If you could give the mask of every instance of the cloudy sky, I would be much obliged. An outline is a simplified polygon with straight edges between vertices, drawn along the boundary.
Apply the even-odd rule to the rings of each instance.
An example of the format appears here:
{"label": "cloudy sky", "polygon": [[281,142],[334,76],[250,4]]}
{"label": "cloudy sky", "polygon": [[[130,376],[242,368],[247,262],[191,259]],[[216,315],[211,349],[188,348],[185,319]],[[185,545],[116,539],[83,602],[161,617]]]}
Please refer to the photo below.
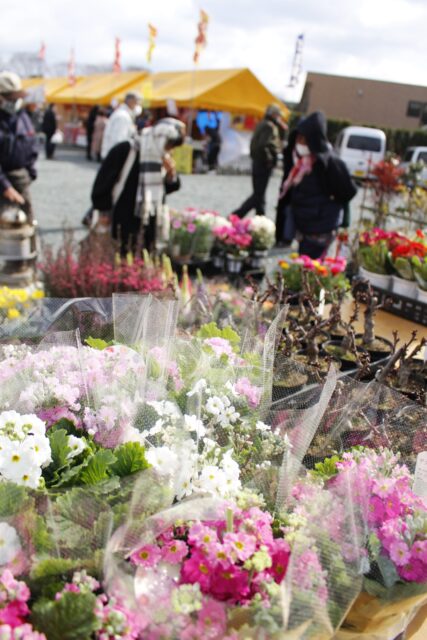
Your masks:
{"label": "cloudy sky", "polygon": [[427,0],[333,0],[326,3],[315,0],[116,0],[2,0],[0,31],[0,59],[18,51],[38,51],[41,39],[46,42],[48,64],[67,61],[70,48],[75,47],[77,62],[102,64],[112,61],[115,35],[122,39],[122,65],[146,65],[147,23],[151,21],[158,29],[159,34],[152,62],[152,70],[191,69],[199,9],[203,8],[209,15],[208,46],[201,56],[200,68],[249,67],[274,92],[289,99],[293,97],[287,90],[296,38],[299,33],[304,33],[303,69],[331,73],[427,85],[427,57],[425,45],[427,18]]}

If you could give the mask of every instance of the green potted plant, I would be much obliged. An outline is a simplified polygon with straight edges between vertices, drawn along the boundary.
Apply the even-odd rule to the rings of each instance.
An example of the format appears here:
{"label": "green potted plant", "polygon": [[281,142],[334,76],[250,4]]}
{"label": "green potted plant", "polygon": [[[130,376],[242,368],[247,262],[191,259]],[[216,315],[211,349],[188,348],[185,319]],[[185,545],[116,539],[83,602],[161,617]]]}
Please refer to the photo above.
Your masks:
{"label": "green potted plant", "polygon": [[268,254],[268,250],[274,245],[275,239],[275,223],[265,216],[256,216],[250,220],[249,231],[252,237],[251,250],[251,266],[256,269],[264,266],[265,260]]}

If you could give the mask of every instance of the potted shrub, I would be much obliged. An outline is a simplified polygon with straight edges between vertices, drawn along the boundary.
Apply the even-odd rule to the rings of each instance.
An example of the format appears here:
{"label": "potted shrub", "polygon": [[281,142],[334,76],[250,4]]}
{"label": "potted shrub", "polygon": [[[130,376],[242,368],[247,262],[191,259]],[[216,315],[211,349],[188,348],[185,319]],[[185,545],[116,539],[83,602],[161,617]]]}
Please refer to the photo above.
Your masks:
{"label": "potted shrub", "polygon": [[275,223],[265,216],[258,216],[258,215],[251,219],[250,220],[249,231],[252,237],[250,260],[251,260],[251,267],[257,269],[263,267],[269,250],[274,245],[275,239]]}
{"label": "potted shrub", "polygon": [[362,283],[363,289],[359,283],[353,289],[353,296],[357,302],[365,305],[364,316],[364,333],[356,336],[356,345],[360,346],[366,350],[370,356],[371,362],[377,362],[390,356],[393,352],[393,343],[385,338],[380,336],[375,335],[375,317],[376,313],[381,307],[369,282]]}

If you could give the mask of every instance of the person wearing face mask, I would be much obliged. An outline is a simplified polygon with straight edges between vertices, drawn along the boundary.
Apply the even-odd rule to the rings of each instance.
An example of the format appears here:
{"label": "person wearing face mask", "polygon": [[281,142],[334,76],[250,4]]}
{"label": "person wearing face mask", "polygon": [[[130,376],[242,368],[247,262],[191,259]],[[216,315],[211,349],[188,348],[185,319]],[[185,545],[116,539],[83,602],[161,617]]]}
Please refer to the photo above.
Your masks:
{"label": "person wearing face mask", "polygon": [[155,249],[157,238],[166,239],[169,229],[169,219],[164,196],[180,188],[180,180],[176,172],[174,161],[168,151],[183,144],[185,135],[185,124],[177,119],[168,117],[160,120],[155,125],[143,128],[138,137],[132,141],[122,142],[112,148],[102,164],[95,180],[92,191],[93,208],[99,212],[102,225],[110,227],[113,238],[120,241],[122,255],[140,248]]}
{"label": "person wearing face mask", "polygon": [[33,223],[33,213],[29,189],[31,183],[36,177],[35,163],[38,156],[36,134],[31,120],[23,105],[24,92],[21,80],[14,72],[2,71],[0,75],[0,212],[14,204],[26,213],[28,222]]}
{"label": "person wearing face mask", "polygon": [[323,112],[314,112],[299,122],[297,126],[290,134],[288,144],[284,152],[284,174],[278,201],[276,223],[276,241],[278,246],[288,246],[296,236],[299,242],[299,253],[307,255],[314,259],[322,257],[327,251],[335,236],[336,230],[342,223],[344,210],[357,191],[346,166],[333,150],[327,138],[327,123]]}
{"label": "person wearing face mask", "polygon": [[130,141],[136,134],[136,119],[142,113],[141,100],[141,96],[134,92],[128,92],[125,97],[124,103],[117,107],[111,115],[106,125],[102,143],[101,154],[101,158],[105,158],[113,147],[119,143],[126,141]]}

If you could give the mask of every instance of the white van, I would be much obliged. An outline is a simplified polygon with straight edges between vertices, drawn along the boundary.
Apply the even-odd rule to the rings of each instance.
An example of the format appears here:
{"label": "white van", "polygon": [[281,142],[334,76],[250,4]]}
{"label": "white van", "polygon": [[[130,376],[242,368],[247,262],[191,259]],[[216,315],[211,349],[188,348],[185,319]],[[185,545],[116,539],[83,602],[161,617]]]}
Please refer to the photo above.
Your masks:
{"label": "white van", "polygon": [[425,164],[420,174],[420,180],[421,184],[427,188],[427,146],[414,146],[406,149],[401,165],[405,170],[412,164],[416,164],[422,162]]}
{"label": "white van", "polygon": [[338,136],[335,145],[335,149],[340,158],[345,162],[352,176],[356,178],[366,178],[369,174],[371,167],[380,161],[384,160],[386,148],[386,135],[382,130],[373,128],[354,126],[349,126],[342,130]]}

